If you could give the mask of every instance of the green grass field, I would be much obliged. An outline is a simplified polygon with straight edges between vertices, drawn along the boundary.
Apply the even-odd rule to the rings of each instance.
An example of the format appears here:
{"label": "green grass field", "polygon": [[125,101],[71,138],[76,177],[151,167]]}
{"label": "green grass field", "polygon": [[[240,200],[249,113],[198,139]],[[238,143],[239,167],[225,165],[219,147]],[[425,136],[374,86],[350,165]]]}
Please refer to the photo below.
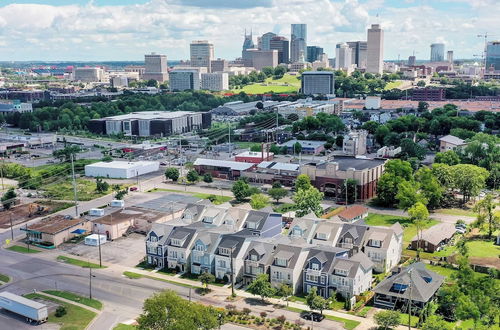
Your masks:
{"label": "green grass field", "polygon": [[62,301],[57,299],[34,293],[31,293],[24,296],[29,299],[38,298],[49,301],[52,301],[58,304],[65,307],[67,311],[66,315],[60,317],[56,317],[53,313],[49,315],[48,320],[49,323],[55,323],[60,325],[60,330],[82,330],[86,329],[89,324],[94,318],[97,314],[91,311],[81,307],[71,304]]}
{"label": "green grass field", "polygon": [[130,279],[138,279],[143,277],[143,275],[138,273],[126,271],[122,273],[124,274],[123,275],[129,278]]}
{"label": "green grass field", "polygon": [[137,327],[133,325],[129,325],[121,323],[119,324],[112,329],[115,330],[133,330],[137,329]]}
{"label": "green grass field", "polygon": [[41,251],[34,249],[30,246],[29,250],[27,247],[25,247],[16,245],[12,245],[14,246],[7,247],[7,251],[8,250],[21,253],[25,253],[30,254],[37,253],[41,252]]}
{"label": "green grass field", "polygon": [[384,89],[385,90],[389,90],[393,89],[398,88],[402,85],[403,82],[399,80],[395,80],[397,81],[391,81],[387,83]]}
{"label": "green grass field", "polygon": [[450,209],[439,209],[434,212],[436,213],[440,213],[444,214],[460,216],[475,217],[477,216],[477,214],[470,210],[456,209],[458,208],[452,208]]}
{"label": "green grass field", "polygon": [[466,244],[469,249],[469,255],[472,257],[500,257],[500,246],[494,245],[494,242],[492,240],[490,241],[473,240],[466,243]]}
{"label": "green grass field", "polygon": [[89,262],[84,260],[76,259],[64,256],[59,256],[58,255],[57,260],[60,261],[73,265],[78,266],[85,268],[108,268],[105,266],[99,266],[99,264],[91,263]]}
{"label": "green grass field", "polygon": [[[71,180],[65,180],[67,181],[47,185],[43,187],[44,195],[48,198],[55,200],[70,200],[74,199],[74,189]],[[79,201],[88,201],[96,198],[101,197],[111,192],[111,188],[107,191],[103,193],[96,192],[96,184],[94,180],[77,179],[77,192]]]}
{"label": "green grass field", "polygon": [[278,93],[297,93],[300,87],[300,81],[296,76],[285,74],[282,78],[274,80],[272,77],[267,79],[262,83],[256,83],[244,86],[242,89],[234,89],[230,91],[234,93],[244,92],[248,94],[262,94],[271,92]]}
{"label": "green grass field", "polygon": [[188,192],[180,190],[171,189],[159,188],[155,188],[147,191],[150,192],[173,192],[178,193],[189,194],[195,197],[202,199],[209,199],[210,196],[215,196],[215,201],[214,199],[213,204],[218,205],[231,201],[233,198],[229,196],[224,196],[208,194],[202,193]]}
{"label": "green grass field", "polygon": [[124,275],[130,278],[146,278],[150,279],[164,282],[184,287],[195,289],[200,289],[203,287],[178,282],[157,277],[149,275],[143,275],[138,273],[132,272],[127,272],[124,272]]}
{"label": "green grass field", "polygon": [[[409,315],[405,313],[401,313],[400,316],[400,324],[403,325],[408,325],[409,317]],[[416,316],[412,315],[411,318],[411,327],[416,327],[417,324],[419,320],[420,319]]]}
{"label": "green grass field", "polygon": [[56,296],[82,304],[96,309],[101,310],[102,308],[102,304],[99,300],[93,299],[91,299],[66,291],[46,290],[42,292],[44,292],[48,294]]}

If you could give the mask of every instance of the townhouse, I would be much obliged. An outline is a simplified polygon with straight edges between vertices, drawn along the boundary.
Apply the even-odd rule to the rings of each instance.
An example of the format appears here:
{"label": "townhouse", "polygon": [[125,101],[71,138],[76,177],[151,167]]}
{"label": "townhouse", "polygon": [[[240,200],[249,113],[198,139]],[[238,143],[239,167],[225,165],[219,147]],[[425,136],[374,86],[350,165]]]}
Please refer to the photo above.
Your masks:
{"label": "townhouse", "polygon": [[195,238],[198,232],[197,229],[185,226],[183,227],[174,227],[167,240],[166,246],[167,252],[167,262],[166,267],[172,269],[176,269],[181,272],[184,272],[188,270],[190,263],[190,259],[192,247]]}
{"label": "townhouse", "polygon": [[153,224],[152,228],[148,233],[146,237],[146,260],[148,264],[153,266],[159,269],[166,267],[167,263],[167,250],[165,246],[170,233],[173,229],[173,227],[160,224]]}
{"label": "townhouse", "polygon": [[215,277],[218,279],[225,279],[229,280],[232,273],[234,273],[234,279],[235,283],[240,282],[243,276],[242,272],[244,261],[243,257],[250,243],[252,236],[247,233],[241,233],[224,235],[220,241],[215,252]]}
{"label": "townhouse", "polygon": [[311,246],[306,246],[286,244],[278,244],[274,252],[272,262],[270,266],[270,281],[272,286],[278,288],[283,283],[289,285],[292,289],[294,293],[302,290],[302,286],[303,266],[307,257],[310,247]]}
{"label": "townhouse", "polygon": [[250,243],[248,248],[244,256],[243,283],[246,285],[250,284],[258,275],[263,274],[269,274],[270,270],[270,266],[273,260],[273,255],[277,244],[259,241],[254,241]]}

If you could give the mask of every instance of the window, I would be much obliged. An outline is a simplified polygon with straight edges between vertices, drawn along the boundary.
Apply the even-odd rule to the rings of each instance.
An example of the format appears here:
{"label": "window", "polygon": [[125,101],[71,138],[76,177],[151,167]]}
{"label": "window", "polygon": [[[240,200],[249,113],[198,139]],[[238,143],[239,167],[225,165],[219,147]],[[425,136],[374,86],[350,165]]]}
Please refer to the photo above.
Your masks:
{"label": "window", "polygon": [[247,222],[247,228],[252,229],[257,229],[257,223],[255,222]]}
{"label": "window", "polygon": [[317,233],[317,239],[322,240],[326,240],[327,238],[327,237],[326,233]]}
{"label": "window", "polygon": [[226,268],[226,261],[224,260],[218,260],[218,267],[222,268]]}
{"label": "window", "polygon": [[321,276],[320,278],[320,282],[321,284],[325,284],[325,276]]}
{"label": "window", "polygon": [[317,263],[311,263],[311,269],[314,270],[319,270],[319,264]]}
{"label": "window", "polygon": [[227,248],[220,247],[219,250],[219,254],[227,256],[229,256],[231,252],[231,249]]}
{"label": "window", "polygon": [[195,247],[195,250],[198,251],[204,252],[205,251],[205,247],[201,244],[197,244]]}
{"label": "window", "polygon": [[212,224],[213,222],[213,218],[211,217],[204,217],[202,221],[202,222]]}
{"label": "window", "polygon": [[152,242],[157,242],[157,237],[155,236],[150,236],[150,237],[149,241]]}
{"label": "window", "polygon": [[335,274],[338,275],[345,276],[347,275],[347,271],[343,269],[335,269]]}
{"label": "window", "polygon": [[292,235],[295,236],[302,236],[302,230],[298,227],[294,227],[292,231]]}
{"label": "window", "polygon": [[275,271],[274,274],[273,278],[274,276],[274,278],[279,280],[283,279],[283,274],[281,272]]}
{"label": "window", "polygon": [[250,260],[253,261],[258,261],[258,256],[254,254],[251,254],[250,256]]}
{"label": "window", "polygon": [[369,245],[373,247],[377,247],[377,248],[381,247],[381,241],[377,240],[370,240],[370,244]]}
{"label": "window", "polygon": [[306,274],[306,281],[313,282],[318,282],[319,277],[316,275],[314,275]]}
{"label": "window", "polygon": [[344,239],[344,243],[349,244],[353,244],[353,239],[350,237],[345,237]]}
{"label": "window", "polygon": [[171,245],[175,246],[179,246],[179,248],[182,244],[181,245],[181,240],[177,239],[171,239]]}
{"label": "window", "polygon": [[162,249],[163,248],[159,247],[157,249],[157,254],[160,255],[162,254]]}
{"label": "window", "polygon": [[177,251],[170,251],[169,254],[170,257],[173,258],[177,258],[178,256]]}
{"label": "window", "polygon": [[275,262],[277,266],[279,266],[286,267],[287,265],[287,260],[282,258],[275,258]]}

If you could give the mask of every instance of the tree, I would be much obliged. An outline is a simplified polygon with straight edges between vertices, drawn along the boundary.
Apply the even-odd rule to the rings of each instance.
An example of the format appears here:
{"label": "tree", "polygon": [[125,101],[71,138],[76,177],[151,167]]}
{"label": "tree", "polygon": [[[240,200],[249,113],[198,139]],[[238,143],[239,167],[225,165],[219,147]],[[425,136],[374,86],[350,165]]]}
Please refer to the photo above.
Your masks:
{"label": "tree", "polygon": [[190,329],[213,329],[217,328],[219,324],[218,317],[219,312],[211,306],[207,306],[197,303],[187,301],[178,296],[173,290],[167,290],[156,294],[144,301],[143,312],[137,320],[138,324],[138,329],[142,330],[157,329],[167,330]]}
{"label": "tree", "polygon": [[80,146],[74,145],[70,145],[58,150],[53,151],[53,157],[58,159],[62,162],[66,162],[70,161],[72,154],[74,161],[76,158],[76,154],[80,152],[81,150]]}
{"label": "tree", "polygon": [[407,210],[418,202],[423,204],[427,204],[427,199],[423,196],[419,190],[420,186],[417,182],[403,180],[398,186],[398,193],[396,194],[396,198],[398,201],[398,207],[404,210]]}
{"label": "tree", "polygon": [[300,142],[296,142],[293,146],[293,154],[300,154],[302,151],[302,144],[301,146]]}
{"label": "tree", "polygon": [[374,317],[376,324],[385,329],[395,327],[399,325],[400,323],[400,313],[397,311],[389,310],[385,310],[387,311],[382,311],[375,314]]}
{"label": "tree", "polygon": [[158,87],[158,82],[155,80],[151,79],[147,81],[146,84],[147,87]]}
{"label": "tree", "polygon": [[437,163],[441,163],[446,164],[451,166],[456,165],[460,163],[460,159],[457,153],[453,150],[447,150],[449,151],[442,152],[438,152],[435,156],[434,162]]}
{"label": "tree", "polygon": [[382,125],[378,127],[377,128],[375,132],[375,138],[378,144],[382,146],[384,146],[385,145],[384,140],[385,142],[385,137],[388,136],[391,131],[387,125]]}
{"label": "tree", "polygon": [[469,164],[459,164],[451,167],[454,185],[460,192],[463,195],[462,202],[464,204],[469,201],[470,197],[477,196],[481,190],[485,187],[486,180],[489,176],[489,172],[484,168]]}
{"label": "tree", "polygon": [[357,191],[357,180],[355,179],[349,178],[344,181],[347,191],[347,204],[350,204],[355,203],[357,196],[356,197]]}
{"label": "tree", "polygon": [[199,179],[199,175],[196,170],[191,170],[187,172],[186,179],[190,182],[197,182]]}
{"label": "tree", "polygon": [[271,285],[269,281],[269,275],[267,274],[259,274],[249,285],[247,289],[247,291],[253,294],[254,295],[259,295],[261,298],[264,302],[266,298],[270,297],[275,294],[275,290]]}
{"label": "tree", "polygon": [[481,223],[487,220],[488,224],[488,237],[491,238],[494,230],[497,228],[499,221],[499,216],[495,214],[495,209],[497,204],[495,201],[495,196],[489,192],[487,195],[474,206],[474,210],[477,214],[478,222]]}
{"label": "tree", "polygon": [[250,196],[250,187],[247,182],[242,179],[238,179],[233,185],[232,188],[232,192],[235,198],[238,202],[243,202],[246,198]]}
{"label": "tree", "polygon": [[423,112],[427,112],[429,107],[429,104],[427,102],[421,101],[418,104],[417,111],[421,113]]}
{"label": "tree", "polygon": [[279,146],[275,144],[271,145],[271,146],[269,150],[270,152],[276,155],[280,154],[281,150]]}
{"label": "tree", "polygon": [[278,204],[279,200],[287,196],[288,195],[288,191],[284,188],[271,188],[268,192],[268,193],[271,197],[271,198],[275,199]]}
{"label": "tree", "polygon": [[427,167],[421,167],[415,174],[415,178],[416,182],[420,183],[420,190],[422,194],[425,198],[427,202],[427,207],[431,209],[435,209],[440,206],[443,198],[443,194],[445,189],[439,182],[437,178],[433,174],[432,170]]}
{"label": "tree", "polygon": [[269,197],[261,193],[257,193],[252,195],[251,196],[250,204],[252,208],[257,210],[261,209],[265,207],[269,204]]}
{"label": "tree", "polygon": [[106,155],[102,157],[101,160],[101,161],[105,162],[109,162],[113,161],[113,159],[110,155]]}
{"label": "tree", "polygon": [[398,159],[393,159],[387,161],[384,167],[385,169],[385,173],[390,173],[402,178],[403,179],[409,181],[412,179],[413,170],[410,163],[409,162]]}
{"label": "tree", "polygon": [[97,178],[96,181],[96,192],[100,193],[104,193],[108,191],[109,187],[109,184],[106,182],[101,179],[103,178]]}
{"label": "tree", "polygon": [[435,315],[430,315],[422,325],[420,330],[452,330],[453,327],[447,322],[444,320],[442,316],[434,314]]}
{"label": "tree", "polygon": [[401,151],[400,155],[402,159],[408,159],[412,157],[418,158],[419,160],[423,160],[425,157],[426,151],[423,147],[409,139],[402,139],[400,143]]}
{"label": "tree", "polygon": [[277,293],[282,299],[286,301],[288,308],[289,299],[293,294],[293,289],[288,285],[284,283],[281,283],[278,289]]}
{"label": "tree", "polygon": [[426,86],[426,82],[424,80],[420,80],[417,82],[417,86],[420,87],[424,87]]}
{"label": "tree", "polygon": [[302,189],[308,189],[311,187],[312,187],[310,179],[306,174],[301,174],[297,176],[295,183],[295,190],[298,191]]}
{"label": "tree", "polygon": [[281,188],[283,187],[280,181],[274,181],[272,185],[272,188]]}
{"label": "tree", "polygon": [[255,152],[259,152],[263,149],[261,149],[261,145],[255,144],[257,145],[253,145],[250,147],[250,151]]}
{"label": "tree", "polygon": [[408,213],[411,219],[417,230],[417,238],[418,236],[417,245],[417,260],[420,260],[420,244],[422,239],[423,231],[429,219],[429,213],[425,205],[419,202],[408,209]]}
{"label": "tree", "polygon": [[4,209],[9,210],[12,205],[15,201],[15,199],[17,196],[16,192],[15,192],[14,188],[11,187],[5,192],[1,198],[2,204],[4,208]]}
{"label": "tree", "polygon": [[396,201],[396,196],[398,192],[398,186],[401,179],[395,175],[391,173],[383,173],[378,182],[376,187],[377,195],[375,200],[378,205],[385,206],[393,206]]}
{"label": "tree", "polygon": [[211,174],[209,173],[205,173],[203,176],[203,181],[207,183],[209,183],[213,182],[213,179]]}
{"label": "tree", "polygon": [[170,179],[175,182],[179,179],[180,174],[178,169],[176,168],[170,167],[172,168],[167,168],[165,171],[165,175],[166,179]]}
{"label": "tree", "polygon": [[127,193],[128,195],[128,189],[125,188],[125,189],[118,191],[115,196],[115,199],[120,200],[122,200]]}
{"label": "tree", "polygon": [[205,290],[208,291],[209,289],[209,284],[214,283],[215,281],[215,276],[212,274],[208,272],[203,272],[198,278],[202,284],[203,285],[205,286]]}
{"label": "tree", "polygon": [[374,121],[366,121],[361,127],[361,128],[366,130],[371,134],[375,134],[377,129],[380,125],[378,122]]}
{"label": "tree", "polygon": [[320,205],[324,197],[324,194],[314,187],[310,187],[309,189],[300,189],[294,194],[293,199],[297,207],[296,214],[299,217],[305,216],[306,214],[313,213],[318,217],[322,215],[323,211],[321,205]]}
{"label": "tree", "polygon": [[328,308],[330,304],[328,300],[327,300],[321,296],[317,295],[317,289],[316,287],[312,287],[306,297],[306,303],[311,310],[319,310],[322,315],[323,311],[323,310]]}

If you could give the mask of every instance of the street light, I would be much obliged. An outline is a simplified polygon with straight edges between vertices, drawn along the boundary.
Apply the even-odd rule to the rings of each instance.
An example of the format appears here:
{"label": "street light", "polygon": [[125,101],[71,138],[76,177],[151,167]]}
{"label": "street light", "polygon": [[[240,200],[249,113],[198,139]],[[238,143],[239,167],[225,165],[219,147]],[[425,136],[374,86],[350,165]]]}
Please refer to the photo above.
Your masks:
{"label": "street light", "polygon": [[92,278],[96,276],[94,275],[92,275],[92,266],[91,268],[90,263],[88,259],[89,275],[89,298],[92,299]]}

